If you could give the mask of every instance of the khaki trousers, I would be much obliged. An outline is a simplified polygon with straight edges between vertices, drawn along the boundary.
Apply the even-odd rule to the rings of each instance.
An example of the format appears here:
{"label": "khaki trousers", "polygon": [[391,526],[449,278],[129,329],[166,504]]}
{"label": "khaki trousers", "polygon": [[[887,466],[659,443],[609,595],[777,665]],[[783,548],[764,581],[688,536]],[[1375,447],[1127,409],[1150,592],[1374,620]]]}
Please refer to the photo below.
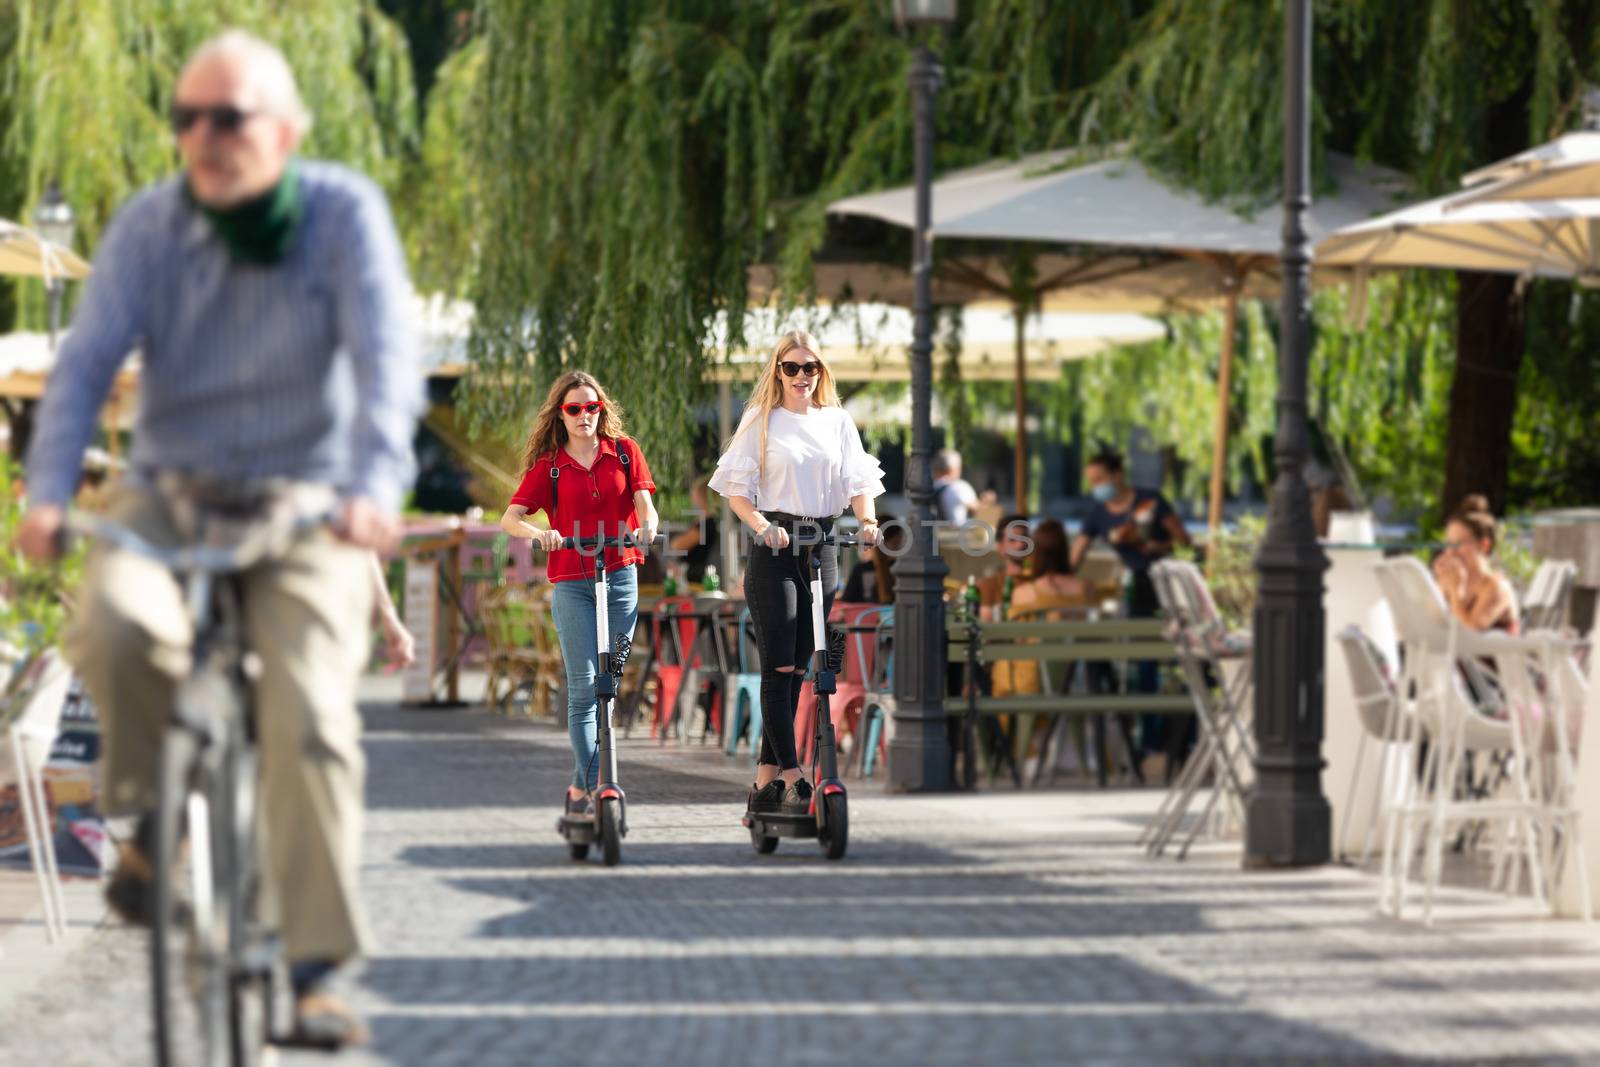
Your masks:
{"label": "khaki trousers", "polygon": [[[360,953],[366,938],[358,890],[365,764],[361,748],[356,686],[368,655],[372,592],[365,554],[324,532],[300,542],[283,557],[257,565],[243,579],[246,638],[263,666],[255,699],[262,770],[261,807],[269,897],[274,897],[289,960],[344,960]],[[189,670],[193,633],[177,581],[161,565],[123,550],[96,547],[89,560],[77,611],[65,637],[66,652],[100,711],[105,734],[107,809],[114,814],[152,811],[157,803],[160,744],[177,683]],[[159,546],[171,546],[179,539],[164,503],[148,490],[125,486],[114,496],[108,515]]]}

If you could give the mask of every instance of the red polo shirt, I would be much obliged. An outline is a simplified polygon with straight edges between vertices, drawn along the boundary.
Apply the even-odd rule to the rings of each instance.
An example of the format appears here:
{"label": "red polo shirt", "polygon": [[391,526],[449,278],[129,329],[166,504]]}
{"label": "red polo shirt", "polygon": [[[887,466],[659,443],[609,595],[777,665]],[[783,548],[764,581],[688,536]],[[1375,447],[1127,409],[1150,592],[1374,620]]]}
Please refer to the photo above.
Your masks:
{"label": "red polo shirt", "polygon": [[[525,507],[530,514],[545,510],[550,526],[565,536],[614,536],[637,529],[639,521],[628,487],[628,476],[618,456],[619,446],[629,457],[633,492],[656,489],[641,450],[631,438],[615,440],[602,436],[593,466],[586,470],[563,448],[539,456],[524,476],[510,503]],[[552,582],[593,578],[593,555],[563,548],[549,554],[547,577]],[[642,563],[645,555],[636,548],[606,549],[606,569]],[[558,470],[555,514],[550,514],[552,465]]]}

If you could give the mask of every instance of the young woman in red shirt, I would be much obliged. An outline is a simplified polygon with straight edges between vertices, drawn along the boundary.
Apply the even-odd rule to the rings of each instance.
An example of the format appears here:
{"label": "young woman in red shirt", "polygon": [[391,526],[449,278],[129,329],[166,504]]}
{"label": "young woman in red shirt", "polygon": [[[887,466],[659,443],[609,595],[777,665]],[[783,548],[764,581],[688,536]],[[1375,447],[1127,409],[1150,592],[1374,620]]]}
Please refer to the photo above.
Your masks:
{"label": "young woman in red shirt", "polygon": [[[567,814],[588,813],[598,778],[595,680],[597,657],[593,553],[560,548],[563,537],[612,537],[631,532],[642,545],[653,542],[660,523],[651,498],[656,487],[640,447],[623,433],[623,413],[592,375],[578,370],[562,376],[551,389],[540,410],[525,449],[523,479],[501,519],[501,527],[512,536],[530,539],[548,551],[547,579],[554,584],[551,605],[564,660],[568,695],[568,727],[576,766],[564,804]],[[637,566],[645,557],[638,548],[606,549],[608,615],[614,632],[631,635],[637,618]],[[542,510],[549,528],[536,527],[527,519]]]}

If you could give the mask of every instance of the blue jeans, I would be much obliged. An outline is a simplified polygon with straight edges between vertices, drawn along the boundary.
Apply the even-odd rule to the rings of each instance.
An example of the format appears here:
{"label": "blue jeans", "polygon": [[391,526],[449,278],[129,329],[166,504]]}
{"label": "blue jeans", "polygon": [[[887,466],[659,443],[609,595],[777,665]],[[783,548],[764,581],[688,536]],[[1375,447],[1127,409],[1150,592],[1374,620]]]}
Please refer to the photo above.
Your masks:
{"label": "blue jeans", "polygon": [[[556,583],[551,600],[552,612],[562,650],[567,684],[569,737],[575,760],[572,785],[593,790],[598,785],[599,765],[597,755],[597,702],[595,692],[598,653],[595,608],[595,589],[592,581],[578,579]],[[632,638],[637,616],[637,569],[631,565],[607,573],[608,611],[613,644],[618,633]]]}

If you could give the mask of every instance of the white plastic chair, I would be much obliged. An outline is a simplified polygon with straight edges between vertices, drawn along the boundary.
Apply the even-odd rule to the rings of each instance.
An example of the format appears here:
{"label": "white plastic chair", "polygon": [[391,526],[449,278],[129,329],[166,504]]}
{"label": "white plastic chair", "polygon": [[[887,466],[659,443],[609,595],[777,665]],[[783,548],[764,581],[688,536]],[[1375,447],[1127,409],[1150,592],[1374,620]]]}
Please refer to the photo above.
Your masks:
{"label": "white plastic chair", "polygon": [[[1421,775],[1405,775],[1401,800],[1386,809],[1384,863],[1380,903],[1398,916],[1403,913],[1412,858],[1422,851],[1423,923],[1431,924],[1435,891],[1441,877],[1445,841],[1453,829],[1471,824],[1497,828],[1494,885],[1505,884],[1512,864],[1524,865],[1531,895],[1543,907],[1551,902],[1547,889],[1556,873],[1552,843],[1558,832],[1566,842],[1575,842],[1576,812],[1569,810],[1574,767],[1570,760],[1547,781],[1543,757],[1547,720],[1566,737],[1567,707],[1553,681],[1559,659],[1553,650],[1569,644],[1549,634],[1525,638],[1469,630],[1451,615],[1425,566],[1413,558],[1398,558],[1378,565],[1378,578],[1391,605],[1406,657],[1398,695],[1414,699],[1415,715],[1401,717],[1400,739],[1415,740],[1425,732],[1431,742]],[[1469,753],[1495,753],[1507,772],[1495,791],[1484,795],[1463,794],[1457,790]]]}
{"label": "white plastic chair", "polygon": [[[1223,833],[1222,817],[1231,817],[1236,824],[1243,825],[1247,775],[1252,765],[1253,741],[1247,728],[1251,687],[1251,642],[1249,632],[1227,630],[1199,567],[1185,561],[1163,560],[1152,565],[1151,575],[1157,596],[1170,621],[1170,630],[1196,713],[1201,739],[1140,839],[1152,856],[1161,854],[1177,834],[1209,771],[1213,786],[1204,808],[1177,853],[1182,859],[1200,832],[1211,822],[1215,836]],[[1208,683],[1208,669],[1217,684]]]}
{"label": "white plastic chair", "polygon": [[40,889],[46,937],[53,944],[65,937],[67,930],[65,905],[42,774],[58,732],[60,717],[72,679],[70,667],[53,652],[44,652],[39,661],[26,669],[37,673],[29,685],[24,710],[9,726],[9,741],[29,845],[30,858]]}
{"label": "white plastic chair", "polygon": [[1391,755],[1390,748],[1399,742],[1402,733],[1409,733],[1400,721],[1402,716],[1410,713],[1408,704],[1402,700],[1392,667],[1375,641],[1358,627],[1350,625],[1337,635],[1351,680],[1358,718],[1363,726],[1337,840],[1348,841],[1349,823],[1356,808],[1356,797],[1362,781],[1362,769],[1369,750],[1375,743],[1378,747],[1377,804],[1372,807],[1359,862],[1364,865],[1370,857],[1377,828],[1383,816],[1384,807],[1395,796],[1396,776],[1406,771]]}
{"label": "white plastic chair", "polygon": [[1565,624],[1570,596],[1577,574],[1576,563],[1566,560],[1544,560],[1539,566],[1522,599],[1520,619],[1522,631],[1526,633],[1536,630],[1559,630]]}

